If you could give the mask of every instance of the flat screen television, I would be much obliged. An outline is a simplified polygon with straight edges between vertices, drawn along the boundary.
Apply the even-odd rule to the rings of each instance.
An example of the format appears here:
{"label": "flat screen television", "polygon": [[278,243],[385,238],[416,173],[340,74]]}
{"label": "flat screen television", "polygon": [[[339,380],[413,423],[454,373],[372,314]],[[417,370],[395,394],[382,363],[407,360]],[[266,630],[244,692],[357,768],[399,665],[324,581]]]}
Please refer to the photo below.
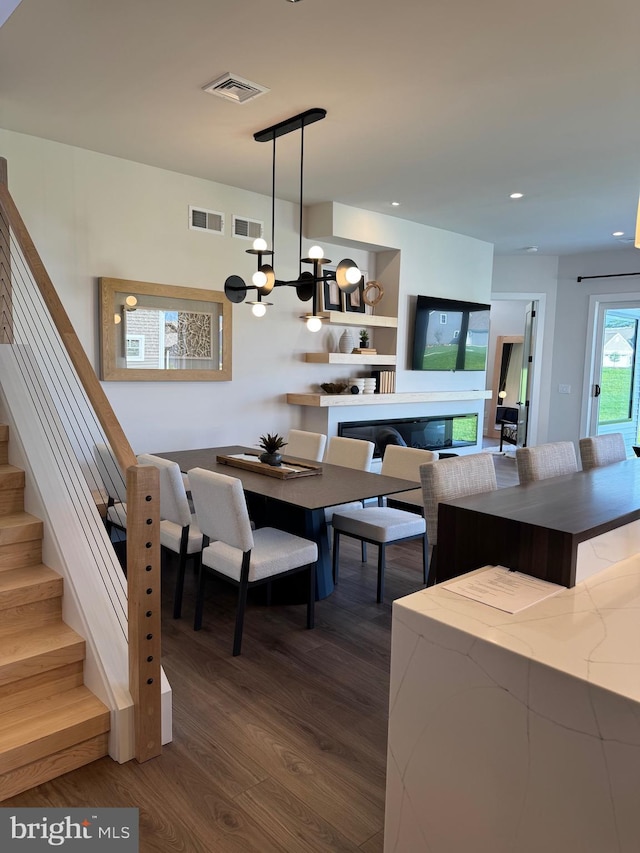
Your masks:
{"label": "flat screen television", "polygon": [[486,367],[489,332],[489,321],[490,305],[419,295],[416,301],[411,370],[440,371],[484,371]]}

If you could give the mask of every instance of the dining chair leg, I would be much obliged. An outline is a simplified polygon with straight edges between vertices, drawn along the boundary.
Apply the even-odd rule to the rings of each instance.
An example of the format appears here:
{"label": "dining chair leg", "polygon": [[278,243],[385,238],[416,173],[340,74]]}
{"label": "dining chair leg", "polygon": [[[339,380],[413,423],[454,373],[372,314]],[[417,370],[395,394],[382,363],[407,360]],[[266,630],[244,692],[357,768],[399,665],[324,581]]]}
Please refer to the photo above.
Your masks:
{"label": "dining chair leg", "polygon": [[361,561],[364,563],[368,562],[367,561],[367,548],[366,543],[363,539],[361,542]]}
{"label": "dining chair leg", "polygon": [[187,548],[188,544],[189,526],[182,529],[178,568],[174,596],[174,605],[173,618],[178,620],[181,616],[181,612],[187,556]]}
{"label": "dining chair leg", "polygon": [[333,554],[332,565],[333,583],[337,586],[338,581],[339,559],[339,551],[340,533],[334,529],[333,534]]}
{"label": "dining chair leg", "polygon": [[240,582],[238,592],[238,598],[235,627],[234,632],[233,656],[239,656],[241,651],[244,617],[245,613],[248,588],[248,582],[250,555],[250,551],[244,553],[243,557]]}
{"label": "dining chair leg", "polygon": [[428,541],[427,536],[425,531],[422,537],[422,545],[423,567],[423,582],[426,587],[428,585],[429,569]]}
{"label": "dining chair leg", "polygon": [[307,629],[313,629],[315,622],[315,604],[316,590],[315,588],[316,564],[312,563],[309,567],[309,594],[307,606]]}
{"label": "dining chair leg", "polygon": [[197,585],[197,592],[194,619],[194,630],[200,630],[202,626],[203,609],[204,601],[204,590],[206,570],[204,564],[200,562]]}
{"label": "dining chair leg", "polygon": [[384,596],[384,582],[385,560],[385,544],[381,542],[378,546],[378,568],[377,591],[377,602],[382,604]]}

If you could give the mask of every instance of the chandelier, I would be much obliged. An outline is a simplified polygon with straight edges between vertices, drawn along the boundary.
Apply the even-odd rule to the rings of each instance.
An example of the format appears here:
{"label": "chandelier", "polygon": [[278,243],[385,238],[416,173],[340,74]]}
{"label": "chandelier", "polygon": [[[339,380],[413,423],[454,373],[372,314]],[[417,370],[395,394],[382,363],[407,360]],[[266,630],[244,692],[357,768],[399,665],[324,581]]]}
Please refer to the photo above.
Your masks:
{"label": "chandelier", "polygon": [[[231,275],[225,280],[224,293],[231,302],[240,303],[244,301],[249,290],[256,290],[256,298],[248,301],[255,316],[264,316],[267,307],[273,305],[262,297],[268,297],[277,286],[295,287],[298,298],[304,302],[312,301],[312,310],[303,316],[310,331],[318,331],[323,323],[318,311],[318,286],[327,281],[335,281],[343,293],[351,293],[357,288],[362,276],[357,264],[349,258],[341,260],[334,271],[323,272],[323,266],[330,263],[320,246],[313,246],[306,257],[302,257],[302,234],[304,155],[304,130],[306,126],[323,119],[326,115],[326,109],[313,108],[254,134],[255,142],[272,142],[271,248],[263,238],[256,239],[247,253],[257,257],[257,269],[248,285],[239,275]],[[298,278],[294,280],[281,280],[276,277],[274,266],[275,193],[276,181],[276,139],[295,131],[300,131],[300,186],[299,209],[299,251],[300,261]],[[303,264],[312,265],[312,271],[302,269]]]}

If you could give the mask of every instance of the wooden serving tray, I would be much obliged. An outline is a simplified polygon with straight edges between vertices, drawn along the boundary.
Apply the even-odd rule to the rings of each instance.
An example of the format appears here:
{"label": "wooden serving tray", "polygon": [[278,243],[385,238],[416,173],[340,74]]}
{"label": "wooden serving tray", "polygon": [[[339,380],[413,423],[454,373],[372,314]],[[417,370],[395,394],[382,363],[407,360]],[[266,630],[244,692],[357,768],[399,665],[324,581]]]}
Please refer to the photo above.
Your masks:
{"label": "wooden serving tray", "polygon": [[[322,466],[315,463],[294,461],[292,457],[283,456],[283,466],[273,466],[260,462],[256,453],[255,461],[230,455],[217,455],[216,460],[219,463],[251,471],[280,479],[287,479],[322,474]],[[242,456],[252,455],[246,453]]]}

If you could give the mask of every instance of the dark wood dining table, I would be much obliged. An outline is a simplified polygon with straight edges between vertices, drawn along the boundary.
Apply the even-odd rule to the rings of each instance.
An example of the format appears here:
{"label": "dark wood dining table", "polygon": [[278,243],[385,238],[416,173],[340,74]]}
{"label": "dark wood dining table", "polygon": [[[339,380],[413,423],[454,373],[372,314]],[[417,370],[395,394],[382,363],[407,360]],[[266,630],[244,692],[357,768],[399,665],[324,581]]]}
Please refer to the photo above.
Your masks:
{"label": "dark wood dining table", "polygon": [[[163,452],[154,454],[176,462],[184,473],[197,467],[235,477],[241,480],[253,519],[258,526],[270,525],[298,534],[316,542],[318,546],[318,562],[316,574],[317,598],[322,600],[333,592],[333,584],[329,538],[324,509],[337,505],[415,489],[416,482],[321,462],[322,473],[316,475],[281,479],[241,468],[233,467],[217,461],[218,456],[246,453],[258,453],[257,449],[234,445],[230,446]],[[285,456],[284,461],[294,458]]]}
{"label": "dark wood dining table", "polygon": [[577,582],[578,544],[640,519],[640,462],[633,458],[618,463],[441,503],[438,509],[437,582],[453,578],[484,565],[499,564],[530,575],[571,588]]}

